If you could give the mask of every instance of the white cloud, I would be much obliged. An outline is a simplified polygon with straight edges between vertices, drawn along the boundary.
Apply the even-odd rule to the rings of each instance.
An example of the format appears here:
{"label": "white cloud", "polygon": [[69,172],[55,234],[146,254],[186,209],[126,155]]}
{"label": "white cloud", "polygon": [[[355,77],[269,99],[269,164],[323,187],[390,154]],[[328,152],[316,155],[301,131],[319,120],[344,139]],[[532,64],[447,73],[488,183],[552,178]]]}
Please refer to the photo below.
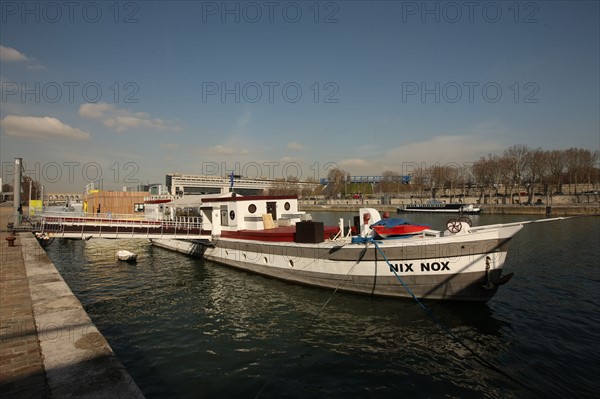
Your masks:
{"label": "white cloud", "polygon": [[0,45],[0,60],[10,62],[18,62],[27,61],[28,57],[24,54],[13,48],[7,47]]}
{"label": "white cloud", "polygon": [[428,140],[407,143],[386,152],[382,159],[387,165],[402,165],[408,163],[415,163],[431,165],[436,163],[447,164],[453,163],[462,164],[466,162],[473,162],[490,152],[494,152],[498,149],[504,147],[494,138],[486,137],[482,135],[453,135],[435,136]]}
{"label": "white cloud", "polygon": [[25,62],[29,63],[25,66],[29,69],[34,70],[43,70],[47,68],[42,65],[35,63],[35,59],[28,57],[23,53],[13,48],[7,47],[0,45],[0,61],[9,62]]}
{"label": "white cloud", "polygon": [[160,147],[164,149],[175,150],[179,148],[179,145],[175,143],[162,143],[161,142]]}
{"label": "white cloud", "polygon": [[227,155],[231,155],[235,153],[235,149],[232,147],[220,145],[216,145],[218,146],[209,147],[207,150],[209,154]]}
{"label": "white cloud", "polygon": [[101,119],[103,124],[114,131],[121,133],[131,129],[147,128],[160,131],[164,131],[168,130],[175,131],[180,131],[181,129],[178,125],[172,122],[157,118],[151,118],[150,114],[143,112],[134,112],[127,110],[118,108],[112,104],[102,103],[87,103],[81,105],[79,109],[80,116],[92,119]]}
{"label": "white cloud", "polygon": [[84,117],[91,118],[100,118],[104,116],[108,112],[114,109],[114,105],[103,103],[87,103],[81,105],[79,109],[79,114]]}
{"label": "white cloud", "polygon": [[435,165],[447,165],[462,166],[476,161],[489,153],[499,153],[507,146],[502,137],[505,128],[492,124],[481,124],[466,128],[464,135],[441,135],[419,139],[419,134],[412,134],[416,140],[408,142],[397,142],[393,146],[377,147],[371,145],[358,147],[347,153],[347,158],[342,157],[332,160],[338,166],[352,175],[379,175],[387,170],[395,171],[405,174],[422,167],[426,168]]}
{"label": "white cloud", "polygon": [[348,159],[340,160],[339,162],[339,166],[343,168],[364,168],[370,166],[371,162],[358,158],[354,158],[352,159]]}
{"label": "white cloud", "polygon": [[289,149],[296,150],[303,150],[304,148],[305,147],[301,144],[297,142],[290,142],[287,144],[287,148]]}
{"label": "white cloud", "polygon": [[53,117],[34,117],[26,116],[8,115],[2,119],[1,126],[7,136],[36,139],[57,139],[80,140],[90,140],[91,136],[89,133],[70,126]]}

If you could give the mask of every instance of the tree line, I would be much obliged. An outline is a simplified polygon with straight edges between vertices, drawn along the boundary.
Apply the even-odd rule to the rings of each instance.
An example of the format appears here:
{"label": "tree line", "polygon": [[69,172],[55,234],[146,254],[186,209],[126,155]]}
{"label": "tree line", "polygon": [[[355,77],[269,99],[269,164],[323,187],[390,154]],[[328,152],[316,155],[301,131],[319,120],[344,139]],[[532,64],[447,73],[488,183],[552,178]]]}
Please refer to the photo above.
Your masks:
{"label": "tree line", "polygon": [[[598,186],[600,178],[600,170],[598,166],[599,152],[578,148],[572,148],[565,150],[555,150],[531,149],[525,145],[516,145],[509,148],[501,155],[490,155],[482,158],[473,164],[472,171],[482,193],[492,190],[497,196],[502,188],[504,195],[513,194],[516,189],[525,188],[530,202],[535,193],[546,195],[562,194],[575,195],[581,194],[578,186],[585,184],[589,192],[591,186]],[[564,184],[568,184],[568,192],[563,192]]]}
{"label": "tree line", "polygon": [[[401,174],[390,170],[382,172],[382,181],[372,186],[373,194],[390,194],[413,193],[420,196],[429,196],[433,198],[445,194],[470,196],[501,195],[508,196],[519,195],[524,192],[531,203],[534,194],[545,195],[565,194],[570,195],[581,194],[579,187],[584,184],[588,189],[593,186],[597,187],[600,183],[599,152],[578,148],[572,148],[564,150],[544,150],[540,148],[532,148],[522,144],[509,147],[501,155],[489,154],[472,163],[423,166],[414,168],[410,173],[411,181],[409,185],[404,184]],[[346,193],[349,173],[339,168],[329,170],[328,178],[329,182],[326,194],[332,196]],[[563,185],[568,185],[568,189],[563,194]]]}

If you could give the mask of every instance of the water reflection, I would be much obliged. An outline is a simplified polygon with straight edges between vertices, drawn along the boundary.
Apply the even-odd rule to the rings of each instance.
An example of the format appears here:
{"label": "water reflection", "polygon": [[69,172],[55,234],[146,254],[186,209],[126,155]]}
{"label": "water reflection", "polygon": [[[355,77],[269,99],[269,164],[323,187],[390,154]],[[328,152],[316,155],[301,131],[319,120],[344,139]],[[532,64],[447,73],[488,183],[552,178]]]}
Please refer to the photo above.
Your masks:
{"label": "water reflection", "polygon": [[[165,393],[165,388],[156,387],[156,373],[183,397],[190,397],[193,391],[180,390],[182,377],[193,381],[210,379],[212,383],[202,388],[215,394],[256,392],[269,375],[282,366],[266,392],[281,392],[291,384],[299,389],[298,394],[306,392],[306,380],[316,368],[325,376],[329,371],[328,364],[345,359],[360,366],[360,372],[372,375],[361,389],[383,383],[375,373],[377,369],[394,370],[404,375],[451,375],[464,380],[466,389],[484,389],[486,379],[496,377],[463,360],[472,356],[423,315],[422,311],[410,301],[398,301],[337,293],[325,309],[321,309],[331,295],[331,291],[298,286],[223,267],[207,261],[197,260],[140,243],[134,250],[139,254],[137,265],[116,261],[114,254],[119,247],[132,244],[114,240],[62,241],[60,245],[48,250],[61,258],[67,255],[73,260],[60,266],[77,295],[84,296],[86,308],[133,374],[149,397]],[[476,350],[492,357],[504,350],[501,337],[502,322],[496,319],[488,306],[479,304],[465,313],[464,308],[438,305],[432,306],[446,324]],[[335,389],[323,382],[310,388],[321,393]],[[351,370],[341,377],[350,387],[357,371]],[[233,378],[238,387],[231,391],[230,382]],[[176,375],[170,371],[174,366],[181,370]],[[305,366],[313,370],[306,375]]]}
{"label": "water reflection", "polygon": [[[410,300],[395,300],[337,293],[322,311],[333,291],[299,286],[232,269],[151,246],[146,241],[86,241],[57,240],[46,250],[147,397],[175,397],[254,396],[268,379],[262,397],[345,397],[349,395],[386,397],[411,396],[512,397],[537,396],[486,367],[436,325]],[[597,363],[597,352],[592,350],[598,338],[597,266],[598,249],[588,243],[584,252],[572,257],[573,252],[584,244],[580,238],[599,233],[599,223],[579,220],[560,225],[568,238],[557,236],[561,246],[539,237],[559,234],[541,225],[530,225],[515,240],[516,254],[506,264],[518,274],[487,304],[427,302],[435,314],[478,355],[548,395],[594,392],[597,388],[592,365]],[[116,250],[122,247],[138,254],[137,264],[116,261]],[[443,223],[428,216],[414,222],[437,224]],[[546,378],[561,371],[561,378]],[[483,222],[495,223],[493,216]],[[568,260],[569,269],[562,266]]]}

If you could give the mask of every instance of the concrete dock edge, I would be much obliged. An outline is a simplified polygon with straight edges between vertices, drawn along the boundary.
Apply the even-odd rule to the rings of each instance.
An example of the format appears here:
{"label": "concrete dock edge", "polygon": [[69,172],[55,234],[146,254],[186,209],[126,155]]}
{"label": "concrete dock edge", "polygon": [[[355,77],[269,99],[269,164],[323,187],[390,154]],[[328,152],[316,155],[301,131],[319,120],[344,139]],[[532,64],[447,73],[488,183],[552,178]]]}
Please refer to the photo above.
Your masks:
{"label": "concrete dock edge", "polygon": [[141,391],[117,357],[104,337],[96,327],[34,236],[29,233],[19,233],[22,254],[30,291],[34,318],[50,397],[55,398],[144,398]]}

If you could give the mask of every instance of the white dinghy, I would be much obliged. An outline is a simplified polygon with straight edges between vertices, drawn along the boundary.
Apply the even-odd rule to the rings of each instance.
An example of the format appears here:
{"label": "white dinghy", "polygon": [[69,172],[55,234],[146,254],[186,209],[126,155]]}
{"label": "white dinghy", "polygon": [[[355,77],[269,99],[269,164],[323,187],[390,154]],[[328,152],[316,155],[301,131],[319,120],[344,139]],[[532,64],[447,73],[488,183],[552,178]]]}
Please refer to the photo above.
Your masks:
{"label": "white dinghy", "polygon": [[117,256],[119,260],[131,262],[135,262],[137,258],[137,254],[134,253],[126,250],[121,250],[117,251]]}

